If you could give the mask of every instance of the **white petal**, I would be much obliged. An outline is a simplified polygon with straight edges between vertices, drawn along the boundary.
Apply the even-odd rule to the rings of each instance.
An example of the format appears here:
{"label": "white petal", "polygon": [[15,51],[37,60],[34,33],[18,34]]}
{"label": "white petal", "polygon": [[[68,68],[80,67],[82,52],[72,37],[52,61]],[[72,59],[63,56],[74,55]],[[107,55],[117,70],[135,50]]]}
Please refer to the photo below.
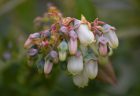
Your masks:
{"label": "white petal", "polygon": [[90,60],[89,62],[85,64],[85,71],[89,79],[93,79],[97,76],[98,70],[98,66],[97,61]]}
{"label": "white petal", "polygon": [[[110,34],[111,36],[110,36],[110,40],[111,42],[109,42],[109,44],[111,48],[117,48],[119,44],[118,38],[115,32],[112,32],[112,34]],[[111,44],[110,44],[111,43]]]}
{"label": "white petal", "polygon": [[83,69],[83,57],[81,56],[79,57],[73,56],[69,58],[67,66],[69,72],[74,75],[79,74]]}
{"label": "white petal", "polygon": [[88,85],[89,78],[88,80],[88,78],[84,72],[81,72],[80,74],[73,76],[73,81],[75,85],[82,88]]}
{"label": "white petal", "polygon": [[78,35],[78,37],[81,43],[85,45],[88,45],[95,41],[94,38],[94,36],[92,32],[91,32],[86,24],[81,24],[77,30],[76,31]]}
{"label": "white petal", "polygon": [[103,26],[104,30],[104,35],[107,39],[108,37],[109,46],[112,48],[117,48],[119,44],[118,38],[114,30],[111,30],[112,27],[113,29],[113,27],[107,24],[106,24]]}

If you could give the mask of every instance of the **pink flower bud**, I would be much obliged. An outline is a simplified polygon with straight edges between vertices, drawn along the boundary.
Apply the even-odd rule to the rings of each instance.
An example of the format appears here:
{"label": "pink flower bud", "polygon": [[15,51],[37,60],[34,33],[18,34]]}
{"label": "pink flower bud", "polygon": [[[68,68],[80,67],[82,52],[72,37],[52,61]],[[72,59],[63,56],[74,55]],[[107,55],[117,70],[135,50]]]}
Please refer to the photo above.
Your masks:
{"label": "pink flower bud", "polygon": [[68,41],[69,51],[71,55],[74,55],[77,51],[77,39],[73,40],[71,37],[69,43]]}
{"label": "pink flower bud", "polygon": [[27,39],[24,45],[24,47],[28,49],[28,48],[32,48],[30,47],[35,44],[39,44],[40,42],[40,34],[38,33],[32,33],[34,34],[30,34],[29,38]]}
{"label": "pink flower bud", "polygon": [[47,76],[51,71],[53,66],[53,62],[52,64],[48,59],[47,61],[45,61],[44,68],[44,72]]}
{"label": "pink flower bud", "polygon": [[73,40],[77,39],[77,37],[78,37],[76,32],[73,30],[72,29],[69,33],[70,38],[74,39]]}
{"label": "pink flower bud", "polygon": [[41,42],[42,46],[47,47],[48,47],[49,43],[49,41],[45,40],[47,41],[43,41]]}
{"label": "pink flower bud", "polygon": [[51,35],[51,34],[50,30],[46,30],[42,31],[41,35],[42,33],[42,37],[49,39],[50,39]]}
{"label": "pink flower bud", "polygon": [[24,48],[28,49],[32,47],[30,46],[33,46],[33,42],[32,39],[29,38],[25,41]]}
{"label": "pink flower bud", "polygon": [[54,58],[58,57],[58,55],[56,51],[52,50],[50,53],[50,55],[53,59]]}
{"label": "pink flower bud", "polygon": [[68,32],[68,28],[64,26],[63,25],[60,29],[60,31],[64,33],[65,34],[69,33]]}
{"label": "pink flower bud", "polygon": [[57,53],[59,53],[59,57],[60,61],[65,61],[67,56],[68,45],[66,41],[64,40],[59,44],[58,48],[59,52]]}
{"label": "pink flower bud", "polygon": [[99,49],[99,54],[102,56],[107,56],[108,54],[108,45],[107,47],[108,40],[104,37],[99,37],[99,41],[98,44],[99,48],[98,51]]}
{"label": "pink flower bud", "polygon": [[99,54],[102,56],[106,56],[108,54],[108,50],[107,45],[104,45],[100,43],[99,46]]}
{"label": "pink flower bud", "polygon": [[81,21],[77,19],[74,19],[74,29],[80,28],[79,27],[81,23]]}
{"label": "pink flower bud", "polygon": [[52,50],[50,53],[50,55],[53,61],[53,63],[58,63],[58,53],[56,51]]}
{"label": "pink flower bud", "polygon": [[29,56],[35,56],[38,52],[38,50],[33,48],[32,48],[30,49],[29,49],[27,53],[28,53]]}

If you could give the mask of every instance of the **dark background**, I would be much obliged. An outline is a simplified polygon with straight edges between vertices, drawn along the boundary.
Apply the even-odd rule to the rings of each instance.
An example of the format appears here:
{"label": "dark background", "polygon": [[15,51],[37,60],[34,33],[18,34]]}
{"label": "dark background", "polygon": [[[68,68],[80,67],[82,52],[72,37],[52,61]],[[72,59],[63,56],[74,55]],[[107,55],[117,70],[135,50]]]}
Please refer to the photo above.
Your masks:
{"label": "dark background", "polygon": [[[140,0],[0,0],[0,96],[140,96]],[[111,58],[118,80],[118,84],[114,86],[107,84],[101,82],[97,80],[90,81],[89,86],[82,89],[77,87],[73,84],[72,79],[63,71],[59,67],[55,67],[50,77],[47,80],[44,75],[38,73],[36,67],[29,67],[27,63],[26,50],[23,48],[24,42],[27,38],[29,34],[35,32],[34,24],[33,22],[34,18],[38,16],[42,16],[47,9],[46,5],[50,2],[57,6],[62,12],[64,16],[69,16],[73,17],[80,18],[81,14],[85,15],[85,16],[89,21],[93,21],[97,16],[101,20],[106,22],[116,27],[117,29],[117,34],[119,38],[120,43],[119,47],[115,50],[113,55]]]}

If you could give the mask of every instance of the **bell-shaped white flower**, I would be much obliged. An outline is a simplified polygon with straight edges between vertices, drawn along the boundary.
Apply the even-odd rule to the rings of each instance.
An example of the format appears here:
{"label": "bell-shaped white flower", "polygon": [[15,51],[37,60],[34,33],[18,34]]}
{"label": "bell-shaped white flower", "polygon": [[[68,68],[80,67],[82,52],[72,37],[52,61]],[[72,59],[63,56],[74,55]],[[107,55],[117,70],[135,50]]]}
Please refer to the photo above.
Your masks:
{"label": "bell-shaped white flower", "polygon": [[98,70],[98,66],[97,61],[92,59],[93,60],[89,60],[89,61],[85,63],[85,70],[84,68],[86,75],[87,75],[89,79],[93,79],[97,76]]}
{"label": "bell-shaped white flower", "polygon": [[53,62],[52,64],[49,60],[46,60],[44,66],[44,72],[47,76],[51,71],[53,66]]}
{"label": "bell-shaped white flower", "polygon": [[64,40],[59,44],[58,48],[59,52],[57,53],[59,53],[59,57],[60,61],[65,61],[67,56],[68,45],[66,41]]}
{"label": "bell-shaped white flower", "polygon": [[108,38],[109,46],[112,48],[117,48],[119,44],[118,38],[114,30],[115,30],[115,28],[107,24],[106,23],[103,27],[104,30],[103,31],[104,35],[103,33],[104,37]]}
{"label": "bell-shaped white flower", "polygon": [[59,53],[59,60],[61,61],[65,61],[67,56],[67,52],[65,51],[61,51],[57,52]]}
{"label": "bell-shaped white flower", "polygon": [[70,73],[74,75],[79,74],[83,69],[83,59],[82,55],[78,56],[71,56],[68,60],[67,68]]}
{"label": "bell-shaped white flower", "polygon": [[81,44],[86,45],[86,46],[92,43],[93,42],[95,42],[94,34],[92,33],[88,27],[88,24],[84,23],[81,23],[79,27],[75,30],[77,32],[78,36],[79,39]]}
{"label": "bell-shaped white flower", "polygon": [[81,72],[80,74],[73,76],[73,81],[75,85],[81,88],[84,88],[82,87],[88,86],[89,79],[88,78],[86,74],[84,73],[86,72]]}

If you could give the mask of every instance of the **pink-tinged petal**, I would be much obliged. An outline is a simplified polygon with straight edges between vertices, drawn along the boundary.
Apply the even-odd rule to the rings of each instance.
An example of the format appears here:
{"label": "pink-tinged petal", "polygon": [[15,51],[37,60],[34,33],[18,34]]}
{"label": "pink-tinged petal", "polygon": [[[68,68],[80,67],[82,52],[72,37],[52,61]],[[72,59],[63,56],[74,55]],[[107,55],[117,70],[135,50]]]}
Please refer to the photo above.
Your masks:
{"label": "pink-tinged petal", "polygon": [[60,29],[60,31],[67,35],[68,33],[68,28],[66,26],[62,26]]}
{"label": "pink-tinged petal", "polygon": [[33,48],[32,48],[30,49],[29,49],[27,53],[28,53],[29,56],[35,56],[38,52],[38,50]]}
{"label": "pink-tinged petal", "polygon": [[107,45],[99,44],[99,54],[102,56],[107,56],[108,54],[108,50]]}
{"label": "pink-tinged petal", "polygon": [[48,60],[46,61],[45,62],[44,69],[44,73],[47,75],[52,71],[53,63],[52,63]]}
{"label": "pink-tinged petal", "polygon": [[41,44],[43,47],[48,47],[49,43],[49,41],[45,40],[47,41],[42,41]]}
{"label": "pink-tinged petal", "polygon": [[107,56],[108,54],[108,39],[102,36],[98,38],[98,48],[99,46],[98,50],[100,55],[103,56]]}
{"label": "pink-tinged petal", "polygon": [[77,37],[78,37],[76,32],[73,30],[72,29],[69,33],[70,38],[74,39],[73,40],[77,39]]}
{"label": "pink-tinged petal", "polygon": [[77,39],[73,40],[74,39],[70,39],[69,44],[68,42],[69,50],[70,54],[72,55],[76,54],[77,50]]}
{"label": "pink-tinged petal", "polygon": [[57,64],[58,62],[58,53],[56,51],[52,50],[50,53],[51,58],[53,62],[53,63]]}
{"label": "pink-tinged petal", "polygon": [[28,49],[32,47],[31,46],[33,45],[33,43],[32,39],[29,38],[25,41],[24,48]]}
{"label": "pink-tinged petal", "polygon": [[54,58],[58,57],[58,55],[56,51],[52,50],[50,53],[50,55],[53,59]]}

